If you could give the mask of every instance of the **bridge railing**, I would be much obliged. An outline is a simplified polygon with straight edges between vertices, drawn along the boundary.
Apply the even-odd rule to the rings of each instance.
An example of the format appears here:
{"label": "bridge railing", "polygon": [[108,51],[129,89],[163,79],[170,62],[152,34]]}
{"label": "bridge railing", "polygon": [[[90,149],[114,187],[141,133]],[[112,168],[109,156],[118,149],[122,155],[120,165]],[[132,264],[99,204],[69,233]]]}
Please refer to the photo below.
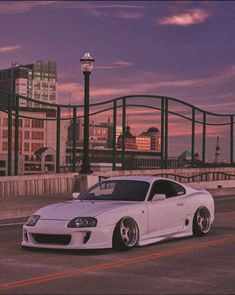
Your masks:
{"label": "bridge railing", "polygon": [[[218,171],[213,171],[215,172],[207,172],[193,175],[189,176],[182,175],[170,173],[162,173],[152,174],[152,176],[161,177],[170,179],[183,183],[202,182],[214,181],[229,180],[235,180],[235,175]],[[99,176],[99,181],[101,181],[110,178],[107,176]]]}
{"label": "bridge railing", "polygon": [[[126,144],[127,140],[126,135],[128,119],[127,118],[127,109],[136,108],[140,108],[145,111],[150,110],[154,112],[154,120],[160,124],[160,147],[156,154],[158,168],[169,168],[170,159],[169,155],[171,119],[175,116],[188,122],[189,126],[191,156],[190,167],[195,167],[196,161],[195,157],[196,145],[196,126],[200,125],[202,131],[200,135],[201,161],[202,168],[206,163],[207,126],[228,126],[229,135],[229,152],[230,158],[229,165],[233,165],[234,147],[234,118],[235,114],[221,114],[209,112],[195,106],[186,102],[175,98],[163,96],[140,94],[142,95],[132,95],[113,98],[109,100],[90,104],[90,117],[98,115],[106,115],[108,112],[112,119],[112,141],[110,148],[112,154],[111,161],[113,170],[117,170],[117,164],[120,164],[122,170],[128,169],[127,164],[130,162],[129,151]],[[22,153],[19,148],[20,138],[20,120],[23,119],[45,121],[54,121],[55,149],[55,172],[60,173],[62,169],[61,164],[61,134],[63,126],[60,124],[66,120],[71,123],[70,154],[70,162],[68,167],[72,173],[78,171],[82,157],[78,156],[78,152],[76,138],[76,127],[79,119],[83,120],[84,116],[82,112],[84,105],[79,105],[55,104],[39,100],[32,99],[21,95],[9,93],[4,93],[4,95],[0,91],[0,112],[5,113],[8,120],[7,149],[6,146],[8,162],[7,175],[19,175],[19,157]],[[27,115],[22,110],[20,101],[23,101],[26,108],[30,113],[31,106],[37,105],[41,107],[53,110],[54,114],[54,118],[45,118]],[[118,156],[117,139],[118,135],[117,130],[118,122],[120,122],[122,131],[121,135],[121,143],[119,147],[120,152]],[[72,114],[64,118],[63,113]],[[2,103],[1,102],[1,96],[5,96]],[[145,115],[146,119],[149,116]]]}
{"label": "bridge railing", "polygon": [[199,182],[217,181],[222,180],[235,180],[235,175],[222,172],[214,171],[216,172],[207,172],[190,176],[185,176],[181,175],[164,173],[155,174],[152,176],[164,177],[175,180],[176,181],[184,183]]}

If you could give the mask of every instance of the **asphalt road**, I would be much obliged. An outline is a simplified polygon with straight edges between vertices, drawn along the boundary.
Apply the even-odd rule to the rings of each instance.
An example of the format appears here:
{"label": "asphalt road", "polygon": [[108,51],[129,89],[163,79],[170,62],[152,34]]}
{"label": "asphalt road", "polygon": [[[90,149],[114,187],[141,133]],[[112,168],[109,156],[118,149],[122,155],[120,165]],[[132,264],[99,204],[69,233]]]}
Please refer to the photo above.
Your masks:
{"label": "asphalt road", "polygon": [[0,294],[7,294],[235,294],[235,196],[216,197],[216,219],[210,232],[207,236],[199,238],[192,237],[162,242],[143,247],[135,248],[127,252],[116,252],[112,250],[82,251],[29,250],[21,249],[20,243],[21,239],[21,224],[24,219],[6,220],[1,220],[0,227],[1,236],[0,243]]}

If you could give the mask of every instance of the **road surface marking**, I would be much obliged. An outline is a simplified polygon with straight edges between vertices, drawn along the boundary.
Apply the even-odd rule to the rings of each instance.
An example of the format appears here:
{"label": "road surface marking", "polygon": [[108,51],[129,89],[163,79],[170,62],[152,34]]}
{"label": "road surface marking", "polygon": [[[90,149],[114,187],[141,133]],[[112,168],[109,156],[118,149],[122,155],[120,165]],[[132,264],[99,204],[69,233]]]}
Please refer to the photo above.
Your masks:
{"label": "road surface marking", "polygon": [[84,275],[89,273],[103,271],[108,269],[112,269],[120,267],[127,265],[131,265],[145,262],[165,257],[173,256],[179,254],[187,253],[192,251],[204,249],[225,244],[235,242],[235,236],[230,235],[222,239],[213,240],[208,242],[203,242],[199,244],[189,245],[191,246],[180,247],[172,249],[160,251],[145,255],[141,256],[133,257],[116,261],[85,267],[72,269],[62,272],[54,273],[46,275],[34,277],[27,279],[20,280],[7,283],[0,284],[0,291],[22,287],[46,282],[68,278],[68,277]]}

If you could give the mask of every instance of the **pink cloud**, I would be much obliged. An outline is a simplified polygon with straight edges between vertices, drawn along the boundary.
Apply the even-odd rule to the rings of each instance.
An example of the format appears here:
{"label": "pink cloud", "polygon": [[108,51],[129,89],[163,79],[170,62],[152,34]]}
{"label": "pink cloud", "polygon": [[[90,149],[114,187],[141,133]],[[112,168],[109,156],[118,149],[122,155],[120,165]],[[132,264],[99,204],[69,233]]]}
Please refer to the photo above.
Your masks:
{"label": "pink cloud", "polygon": [[17,45],[4,46],[0,47],[0,53],[6,53],[14,51],[21,49],[21,45],[17,44]]}
{"label": "pink cloud", "polygon": [[[136,19],[142,17],[142,14],[130,10],[134,10],[142,8],[142,6],[140,5],[129,4],[119,3],[115,3],[115,1],[111,2],[100,2],[98,3],[90,1],[78,2],[65,1],[61,3],[61,7],[71,9],[69,8],[76,9],[81,9],[96,17],[116,17],[130,19]],[[119,10],[116,14],[111,12],[113,11],[111,10]]]}
{"label": "pink cloud", "polygon": [[124,68],[129,67],[133,65],[133,63],[127,61],[121,60],[117,60],[119,61],[115,61],[115,62],[104,65],[98,65],[94,68],[99,69],[106,70],[113,69]]}
{"label": "pink cloud", "polygon": [[110,2],[94,2],[90,1],[78,2],[74,1],[76,2],[67,1],[69,2],[62,3],[64,8],[75,8],[87,10],[99,9],[115,9],[113,8],[120,9],[138,9],[142,7],[141,5],[128,4],[120,3],[114,2],[116,1]]}
{"label": "pink cloud", "polygon": [[1,3],[0,8],[0,14],[15,14],[27,12],[31,10],[32,8],[45,5],[50,5],[54,3],[56,3],[56,1],[24,1],[20,2],[16,1],[11,1],[13,2],[7,2]]}
{"label": "pink cloud", "polygon": [[162,18],[156,21],[157,24],[164,25],[186,26],[203,23],[207,20],[210,14],[207,11],[198,8],[189,10],[188,11],[183,13],[177,14]]}
{"label": "pink cloud", "polygon": [[144,16],[144,14],[140,12],[123,11],[119,11],[116,15],[116,17],[122,18],[123,19],[127,19],[131,20],[143,18]]}
{"label": "pink cloud", "polygon": [[59,101],[62,103],[67,104],[65,103],[72,104],[78,104],[82,103],[83,99],[83,85],[81,85],[78,83],[72,82],[68,82],[70,83],[59,83],[57,88],[58,92]]}

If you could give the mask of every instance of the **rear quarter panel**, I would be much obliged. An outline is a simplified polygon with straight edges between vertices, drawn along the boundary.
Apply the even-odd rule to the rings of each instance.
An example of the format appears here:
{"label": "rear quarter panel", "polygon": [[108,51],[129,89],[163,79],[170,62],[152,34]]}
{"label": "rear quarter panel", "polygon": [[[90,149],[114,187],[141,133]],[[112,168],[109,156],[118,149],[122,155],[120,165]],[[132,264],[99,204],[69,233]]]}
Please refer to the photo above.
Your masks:
{"label": "rear quarter panel", "polygon": [[188,211],[188,215],[194,215],[198,208],[204,206],[202,207],[206,207],[210,212],[210,214],[213,222],[214,218],[214,212],[215,208],[214,204],[214,200],[210,193],[203,189],[189,189],[187,192],[186,202],[187,204]]}

